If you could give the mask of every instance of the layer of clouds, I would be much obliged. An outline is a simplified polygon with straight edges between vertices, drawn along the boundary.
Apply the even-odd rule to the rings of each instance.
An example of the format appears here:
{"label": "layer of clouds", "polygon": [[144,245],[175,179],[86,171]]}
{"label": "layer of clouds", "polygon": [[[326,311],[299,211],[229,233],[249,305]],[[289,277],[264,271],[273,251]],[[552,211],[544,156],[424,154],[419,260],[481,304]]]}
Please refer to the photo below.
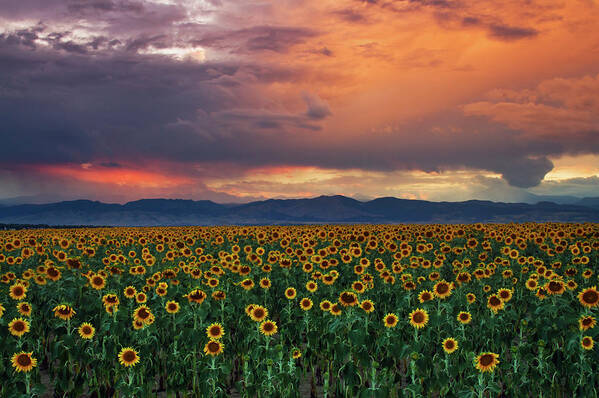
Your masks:
{"label": "layer of clouds", "polygon": [[[368,82],[357,81],[344,54],[345,40],[329,42],[337,28],[313,21],[287,18],[291,11],[306,8],[307,2],[286,0],[285,6],[260,2],[181,1],[169,3],[112,0],[26,1],[12,2],[0,10],[0,20],[6,27],[0,34],[0,134],[4,140],[0,150],[0,167],[38,187],[42,178],[34,178],[29,166],[92,164],[107,169],[164,163],[201,183],[203,177],[190,170],[197,164],[231,163],[238,169],[287,165],[392,173],[399,170],[437,172],[460,169],[486,170],[502,176],[503,182],[516,189],[538,186],[553,167],[551,157],[567,154],[598,153],[599,76],[589,75],[530,83],[526,89],[497,89],[485,96],[463,101],[464,106],[431,111],[423,118],[407,118],[394,127],[372,118],[372,130],[352,126],[352,120],[384,107],[393,110],[393,104],[361,98],[358,91],[368,89]],[[341,21],[349,33],[374,26],[385,12],[430,16],[447,32],[466,31],[510,45],[544,37],[542,17],[549,20],[560,10],[552,6],[538,7],[541,15],[499,5],[495,15],[476,2],[442,0],[398,2],[375,0],[337,5],[322,15]],[[349,38],[353,56],[373,65],[382,60],[402,72],[451,66],[451,49],[417,43],[400,55],[390,54],[390,44]],[[396,87],[388,88],[399,92],[396,97],[428,98],[432,103],[437,95],[424,89],[403,93]],[[79,192],[91,192],[91,186],[79,189],[62,179],[53,185]],[[338,108],[354,100],[356,114],[342,113]],[[17,190],[12,182],[10,192],[31,192],[21,185]],[[206,195],[220,195],[202,187]],[[377,78],[375,68],[367,78]],[[322,64],[311,62],[317,56]]]}

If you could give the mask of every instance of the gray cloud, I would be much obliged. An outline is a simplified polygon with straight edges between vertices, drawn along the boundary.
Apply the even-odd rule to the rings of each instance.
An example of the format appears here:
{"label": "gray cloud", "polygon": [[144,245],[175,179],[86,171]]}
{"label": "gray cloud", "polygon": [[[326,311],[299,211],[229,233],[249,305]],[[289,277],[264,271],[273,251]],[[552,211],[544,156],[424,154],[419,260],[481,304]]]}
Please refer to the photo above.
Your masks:
{"label": "gray cloud", "polygon": [[497,24],[492,24],[488,26],[489,36],[492,38],[505,41],[513,41],[537,36],[540,33],[536,30],[531,28],[512,26]]}
{"label": "gray cloud", "polygon": [[553,163],[545,157],[542,157],[537,159],[529,158],[522,158],[514,161],[506,162],[504,166],[497,168],[502,173],[502,177],[512,186],[526,188],[533,187],[539,185],[547,173],[553,169]]}
{"label": "gray cloud", "polygon": [[320,97],[304,92],[302,96],[308,107],[306,112],[306,116],[311,119],[319,120],[331,115],[330,109],[327,103],[323,101]]}
{"label": "gray cloud", "polygon": [[234,52],[238,53],[268,51],[280,53],[285,53],[293,46],[305,42],[307,39],[318,35],[318,33],[311,29],[298,27],[274,26],[254,26],[254,27],[228,31],[216,32],[210,32],[197,39],[192,39],[191,43],[195,45],[200,46],[221,49],[230,49]]}

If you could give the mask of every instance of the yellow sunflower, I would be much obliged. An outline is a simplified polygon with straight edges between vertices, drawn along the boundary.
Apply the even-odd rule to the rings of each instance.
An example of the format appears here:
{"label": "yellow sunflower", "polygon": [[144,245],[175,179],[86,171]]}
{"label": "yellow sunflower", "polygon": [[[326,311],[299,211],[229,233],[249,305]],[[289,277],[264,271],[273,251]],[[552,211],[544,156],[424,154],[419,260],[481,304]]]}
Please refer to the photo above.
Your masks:
{"label": "yellow sunflower", "polygon": [[579,320],[579,328],[581,331],[585,331],[590,329],[594,327],[596,325],[596,321],[595,317],[591,316],[582,316]]}
{"label": "yellow sunflower", "polygon": [[295,298],[297,293],[295,288],[291,287],[288,287],[285,291],[285,297],[290,300]]}
{"label": "yellow sunflower", "polygon": [[472,318],[470,312],[461,311],[458,315],[457,318],[458,321],[463,324],[468,324],[471,322]]}
{"label": "yellow sunflower", "polygon": [[458,344],[457,340],[451,337],[447,337],[449,338],[444,339],[442,343],[442,347],[444,351],[448,354],[452,353],[458,349]]}
{"label": "yellow sunflower", "polygon": [[127,298],[131,299],[135,297],[137,293],[137,291],[135,287],[133,286],[127,286],[123,291],[124,296]]}
{"label": "yellow sunflower", "polygon": [[484,352],[486,353],[482,353],[475,358],[475,368],[482,372],[493,372],[495,368],[500,362],[498,359],[499,355],[494,353],[488,352]]}
{"label": "yellow sunflower", "polygon": [[352,292],[348,291],[345,291],[340,294],[339,299],[339,303],[344,306],[355,306],[358,302],[358,300],[356,294]]}
{"label": "yellow sunflower", "polygon": [[584,336],[581,340],[581,347],[586,350],[589,350],[593,349],[594,345],[594,341],[592,337],[590,336]]}
{"label": "yellow sunflower", "polygon": [[81,338],[86,339],[92,339],[95,334],[95,329],[90,323],[84,322],[79,326],[78,331],[79,334]]}
{"label": "yellow sunflower", "polygon": [[313,303],[311,299],[309,298],[302,298],[304,299],[300,300],[300,306],[302,310],[307,311],[311,309],[313,305]]}
{"label": "yellow sunflower", "polygon": [[274,335],[278,330],[278,328],[275,322],[270,320],[264,320],[260,325],[260,332],[265,335],[268,336]]}
{"label": "yellow sunflower", "polygon": [[578,295],[579,302],[584,306],[588,308],[591,308],[599,305],[599,291],[597,291],[596,286],[592,286],[592,287],[582,290]]}
{"label": "yellow sunflower", "polygon": [[341,315],[342,311],[340,306],[336,303],[331,306],[329,311],[332,315],[337,316]]}
{"label": "yellow sunflower", "polygon": [[99,290],[103,289],[106,285],[106,281],[104,277],[101,275],[97,274],[97,275],[92,276],[89,281],[90,284],[94,289]]}
{"label": "yellow sunflower", "polygon": [[330,301],[325,299],[320,302],[319,306],[322,311],[330,311],[332,304]]}
{"label": "yellow sunflower", "polygon": [[360,307],[367,313],[370,313],[374,311],[374,303],[370,300],[366,299],[368,300],[364,300],[360,303]]}
{"label": "yellow sunflower", "polygon": [[17,372],[28,372],[32,370],[37,364],[37,359],[32,356],[33,352],[29,352],[29,353],[21,351],[22,352],[16,353],[12,356],[12,365]]}
{"label": "yellow sunflower", "polygon": [[20,283],[16,283],[12,285],[11,285],[9,289],[9,295],[12,299],[17,300],[21,300],[25,298],[26,298],[27,288],[26,286]]}
{"label": "yellow sunflower", "polygon": [[148,324],[150,319],[152,316],[151,310],[145,305],[141,305],[134,310],[133,317],[135,320],[145,323],[143,324]]}
{"label": "yellow sunflower", "polygon": [[427,302],[425,301],[430,301],[434,299],[434,293],[428,290],[424,290],[420,292],[418,296],[418,300],[422,303]]}
{"label": "yellow sunflower", "polygon": [[204,349],[204,353],[207,355],[215,356],[219,355],[223,352],[224,346],[225,345],[221,342],[216,340],[211,340],[205,345]]}
{"label": "yellow sunflower", "polygon": [[487,307],[493,311],[495,313],[504,308],[505,306],[504,302],[500,299],[498,295],[494,294],[490,296],[489,297],[487,303]]}
{"label": "yellow sunflower", "polygon": [[118,359],[120,364],[127,367],[135,366],[140,360],[139,356],[137,351],[130,347],[122,348],[118,355]]}
{"label": "yellow sunflower", "polygon": [[223,326],[219,323],[211,323],[206,329],[207,336],[212,340],[216,340],[221,339],[224,335],[224,330]]}
{"label": "yellow sunflower", "polygon": [[384,316],[383,321],[384,326],[388,328],[392,328],[396,326],[398,322],[398,318],[396,314],[393,313],[389,313]]}
{"label": "yellow sunflower", "polygon": [[412,326],[419,329],[424,327],[428,322],[429,318],[428,312],[426,310],[418,308],[413,311],[409,314],[409,321]]}
{"label": "yellow sunflower", "polygon": [[166,302],[165,307],[166,311],[170,314],[175,314],[180,311],[180,307],[179,303],[173,300],[171,300]]}
{"label": "yellow sunflower", "polygon": [[257,322],[261,322],[265,319],[266,319],[269,313],[267,309],[265,307],[261,306],[254,306],[251,312],[250,316],[253,321]]}
{"label": "yellow sunflower", "polygon": [[32,309],[30,304],[27,302],[20,302],[17,306],[18,311],[20,315],[30,317],[32,313]]}
{"label": "yellow sunflower", "polygon": [[8,324],[8,328],[11,334],[17,337],[21,337],[22,336],[30,330],[30,325],[28,321],[22,318],[15,318]]}
{"label": "yellow sunflower", "polygon": [[511,289],[508,289],[502,288],[498,290],[497,295],[501,301],[506,302],[510,301],[513,295],[513,293]]}
{"label": "yellow sunflower", "polygon": [[443,280],[441,280],[434,285],[433,290],[434,295],[442,299],[446,298],[452,294],[453,284],[447,282]]}

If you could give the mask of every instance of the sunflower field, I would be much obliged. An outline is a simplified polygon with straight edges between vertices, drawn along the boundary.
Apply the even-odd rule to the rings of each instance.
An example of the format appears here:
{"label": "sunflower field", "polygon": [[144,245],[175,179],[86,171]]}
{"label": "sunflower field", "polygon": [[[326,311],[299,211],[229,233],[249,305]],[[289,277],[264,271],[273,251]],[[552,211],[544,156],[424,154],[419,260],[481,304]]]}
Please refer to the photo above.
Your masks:
{"label": "sunflower field", "polygon": [[541,397],[597,396],[599,385],[599,349],[594,346],[597,339],[599,224],[525,224],[419,225],[350,225],[227,227],[114,228],[0,231],[0,396],[123,397],[217,397],[221,396],[270,397],[322,396],[327,397]]}

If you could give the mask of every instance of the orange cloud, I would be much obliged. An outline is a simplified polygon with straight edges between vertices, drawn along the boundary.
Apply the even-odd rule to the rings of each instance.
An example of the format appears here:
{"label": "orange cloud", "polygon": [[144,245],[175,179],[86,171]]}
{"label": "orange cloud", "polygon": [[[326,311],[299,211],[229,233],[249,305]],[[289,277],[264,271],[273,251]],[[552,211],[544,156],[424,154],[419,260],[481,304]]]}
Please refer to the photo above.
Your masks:
{"label": "orange cloud", "polygon": [[37,169],[42,173],[53,176],[68,177],[80,181],[97,183],[102,184],[112,184],[121,187],[125,186],[133,188],[173,188],[184,184],[188,184],[194,182],[191,178],[184,176],[179,176],[140,170],[129,168],[109,168],[98,166],[90,167],[88,163],[81,165],[49,165],[41,166]]}

